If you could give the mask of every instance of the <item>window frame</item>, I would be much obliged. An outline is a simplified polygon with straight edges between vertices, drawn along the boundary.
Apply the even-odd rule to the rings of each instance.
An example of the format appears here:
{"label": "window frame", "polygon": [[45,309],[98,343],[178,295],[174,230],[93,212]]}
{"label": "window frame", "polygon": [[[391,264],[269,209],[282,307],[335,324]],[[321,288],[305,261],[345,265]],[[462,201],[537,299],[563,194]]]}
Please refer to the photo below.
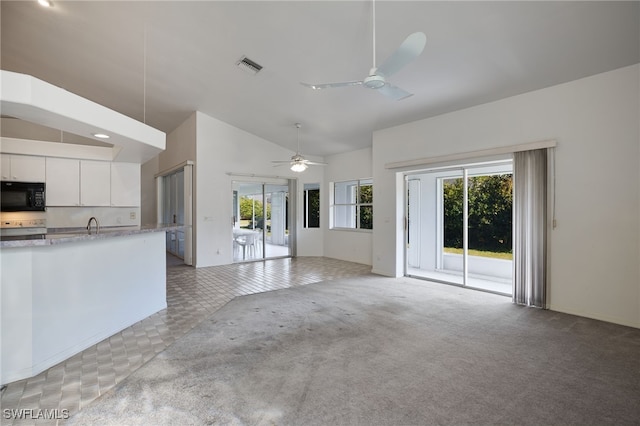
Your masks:
{"label": "window frame", "polygon": [[[316,229],[321,228],[321,190],[319,184],[304,184],[303,189],[303,229]],[[315,224],[310,222],[310,216],[309,201],[309,194],[312,192],[317,192],[318,207],[317,210],[317,226],[311,226]]]}
{"label": "window frame", "polygon": [[[373,232],[373,178],[361,178],[332,182],[330,184],[331,209],[330,220],[330,229],[335,230],[343,230],[363,232]],[[347,207],[353,209],[355,214],[352,218],[354,226],[341,226],[337,225],[338,220],[336,216],[338,209]],[[336,189],[344,184],[353,184],[353,189],[346,188],[345,192],[349,191],[353,192],[347,197],[354,201],[348,202],[340,200],[347,198],[344,196],[336,196]],[[371,209],[371,228],[366,228],[362,227],[362,207]],[[371,187],[371,200],[366,202],[361,201],[362,194],[361,187]]]}

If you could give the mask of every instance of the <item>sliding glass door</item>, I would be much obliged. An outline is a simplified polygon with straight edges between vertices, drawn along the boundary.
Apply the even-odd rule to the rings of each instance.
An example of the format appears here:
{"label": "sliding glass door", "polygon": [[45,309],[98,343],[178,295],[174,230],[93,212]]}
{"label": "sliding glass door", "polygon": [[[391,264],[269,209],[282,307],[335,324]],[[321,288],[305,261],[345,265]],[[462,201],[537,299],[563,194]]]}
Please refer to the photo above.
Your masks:
{"label": "sliding glass door", "polygon": [[505,294],[512,294],[512,165],[511,160],[488,164],[478,164],[421,172],[406,176],[407,190],[406,275],[420,277]]}
{"label": "sliding glass door", "polygon": [[263,230],[264,238],[264,245],[265,258],[286,256],[290,255],[289,244],[288,196],[289,194],[287,185],[265,185],[265,196],[266,210],[268,214],[266,225]]}
{"label": "sliding glass door", "polygon": [[233,244],[234,262],[239,262],[290,256],[291,252],[290,237],[290,220],[289,183],[286,179],[271,183],[232,181],[233,210]]}

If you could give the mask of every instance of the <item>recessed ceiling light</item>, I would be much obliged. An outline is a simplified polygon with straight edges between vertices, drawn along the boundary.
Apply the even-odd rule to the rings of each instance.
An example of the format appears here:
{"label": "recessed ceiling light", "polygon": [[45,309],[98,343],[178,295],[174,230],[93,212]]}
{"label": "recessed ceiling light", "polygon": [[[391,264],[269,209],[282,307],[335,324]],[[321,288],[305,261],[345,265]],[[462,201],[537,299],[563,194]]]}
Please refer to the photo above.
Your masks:
{"label": "recessed ceiling light", "polygon": [[38,0],[38,2],[41,6],[46,7],[52,7],[53,5],[54,4],[50,1],[48,0]]}
{"label": "recessed ceiling light", "polygon": [[93,133],[92,135],[97,138],[103,139],[107,139],[111,137],[110,136],[106,134],[100,133]]}

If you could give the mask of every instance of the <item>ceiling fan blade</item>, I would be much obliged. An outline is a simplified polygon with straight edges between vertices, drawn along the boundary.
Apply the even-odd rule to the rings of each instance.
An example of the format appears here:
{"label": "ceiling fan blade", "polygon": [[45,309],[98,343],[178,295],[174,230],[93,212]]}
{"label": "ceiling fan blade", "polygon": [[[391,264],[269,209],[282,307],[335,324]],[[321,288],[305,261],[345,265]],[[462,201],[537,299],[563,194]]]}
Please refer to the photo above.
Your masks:
{"label": "ceiling fan blade", "polygon": [[413,94],[406,91],[398,87],[388,84],[384,84],[386,85],[376,90],[385,96],[397,101],[413,96]]}
{"label": "ceiling fan blade", "polygon": [[290,164],[291,162],[291,160],[287,160],[285,161],[272,161],[272,163],[277,164]]}
{"label": "ceiling fan blade", "polygon": [[305,161],[306,164],[311,165],[315,165],[324,166],[328,165],[328,163],[320,162],[309,161]]}
{"label": "ceiling fan blade", "polygon": [[421,32],[416,32],[409,35],[398,48],[382,65],[377,68],[377,73],[381,74],[388,77],[395,73],[419,56],[422,52],[426,44],[426,35]]}
{"label": "ceiling fan blade", "polygon": [[363,81],[351,81],[347,82],[330,83],[318,84],[311,84],[300,82],[304,86],[315,90],[319,90],[328,88],[345,87],[349,86],[362,85]]}

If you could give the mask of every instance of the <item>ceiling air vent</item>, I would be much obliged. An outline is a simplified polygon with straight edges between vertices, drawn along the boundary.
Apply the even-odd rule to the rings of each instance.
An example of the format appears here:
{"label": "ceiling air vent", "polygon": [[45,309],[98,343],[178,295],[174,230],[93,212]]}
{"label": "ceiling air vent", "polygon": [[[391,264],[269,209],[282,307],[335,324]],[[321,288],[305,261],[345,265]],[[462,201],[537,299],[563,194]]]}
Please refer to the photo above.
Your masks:
{"label": "ceiling air vent", "polygon": [[253,75],[257,74],[263,67],[260,65],[244,56],[235,64],[239,67],[239,68],[245,70],[247,72],[251,73]]}

